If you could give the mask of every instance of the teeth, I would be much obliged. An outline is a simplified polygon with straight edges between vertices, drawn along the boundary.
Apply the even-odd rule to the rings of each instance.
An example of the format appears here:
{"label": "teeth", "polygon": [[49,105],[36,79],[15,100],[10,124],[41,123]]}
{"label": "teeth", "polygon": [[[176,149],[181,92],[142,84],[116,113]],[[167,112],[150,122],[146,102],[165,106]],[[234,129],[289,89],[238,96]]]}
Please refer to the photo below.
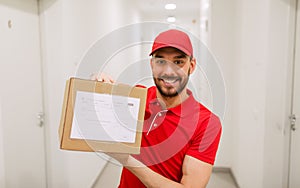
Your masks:
{"label": "teeth", "polygon": [[176,79],[164,79],[165,82],[170,83],[174,83],[178,80]]}

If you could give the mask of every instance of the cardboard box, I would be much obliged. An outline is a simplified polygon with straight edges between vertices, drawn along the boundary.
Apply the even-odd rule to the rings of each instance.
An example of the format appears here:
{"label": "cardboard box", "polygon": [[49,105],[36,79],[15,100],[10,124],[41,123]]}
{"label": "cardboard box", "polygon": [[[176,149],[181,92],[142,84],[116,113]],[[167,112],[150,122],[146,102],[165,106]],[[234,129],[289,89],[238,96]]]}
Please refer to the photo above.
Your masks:
{"label": "cardboard box", "polygon": [[138,154],[140,151],[140,147],[144,117],[147,89],[120,84],[116,85],[112,84],[89,80],[85,80],[76,78],[70,78],[66,84],[61,120],[59,130],[60,148],[65,150],[88,151],[96,151]]}

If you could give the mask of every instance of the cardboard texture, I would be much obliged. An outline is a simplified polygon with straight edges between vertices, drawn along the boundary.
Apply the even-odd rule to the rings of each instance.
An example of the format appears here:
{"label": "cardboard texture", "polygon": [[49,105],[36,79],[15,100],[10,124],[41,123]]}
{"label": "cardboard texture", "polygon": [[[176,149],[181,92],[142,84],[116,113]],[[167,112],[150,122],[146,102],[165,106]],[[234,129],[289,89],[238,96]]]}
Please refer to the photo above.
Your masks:
{"label": "cardboard texture", "polygon": [[[132,87],[127,85],[119,84],[116,85],[112,84],[89,80],[85,80],[76,78],[70,78],[66,83],[61,119],[59,130],[60,148],[65,150],[86,151],[92,152],[96,151],[118,153],[139,154],[141,141],[142,131],[145,109],[147,90],[146,88]],[[136,137],[134,143],[102,141],[96,140],[78,139],[70,138],[72,128],[76,95],[77,91],[82,91],[96,93],[113,95],[129,97],[138,98],[140,99],[140,106],[138,116],[136,131]]]}

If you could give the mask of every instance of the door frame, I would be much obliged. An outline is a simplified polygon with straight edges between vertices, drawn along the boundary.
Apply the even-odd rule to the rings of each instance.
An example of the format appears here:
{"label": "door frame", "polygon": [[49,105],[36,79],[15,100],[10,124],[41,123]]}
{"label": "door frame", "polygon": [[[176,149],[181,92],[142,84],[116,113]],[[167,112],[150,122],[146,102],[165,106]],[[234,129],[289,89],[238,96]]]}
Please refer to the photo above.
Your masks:
{"label": "door frame", "polygon": [[2,105],[1,107],[2,102],[1,95],[0,96],[0,166],[3,168],[0,168],[0,187],[4,187],[5,185],[5,172],[4,155],[3,141],[2,137],[3,139],[2,124]]}
{"label": "door frame", "polygon": [[284,167],[283,172],[284,170],[283,177],[283,187],[285,187],[289,188],[290,186],[290,177],[291,155],[292,133],[291,126],[291,122],[290,118],[293,113],[294,84],[295,76],[296,45],[296,41],[297,37],[300,37],[300,35],[297,36],[297,11],[300,1],[300,0],[290,0],[289,26],[289,36],[288,63],[289,61],[287,84],[287,94],[286,115],[287,113],[285,129],[284,158]]}

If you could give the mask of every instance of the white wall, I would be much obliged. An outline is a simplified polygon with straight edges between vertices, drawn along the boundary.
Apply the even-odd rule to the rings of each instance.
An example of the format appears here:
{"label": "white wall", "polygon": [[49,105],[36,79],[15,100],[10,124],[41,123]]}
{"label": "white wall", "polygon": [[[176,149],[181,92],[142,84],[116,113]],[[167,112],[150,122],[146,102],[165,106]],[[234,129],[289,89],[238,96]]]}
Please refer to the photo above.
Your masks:
{"label": "white wall", "polygon": [[212,50],[217,57],[221,65],[226,83],[227,95],[227,108],[224,125],[224,131],[219,156],[219,161],[232,167],[235,176],[241,188],[255,187],[258,188],[272,187],[285,187],[286,165],[285,153],[286,125],[288,113],[287,106],[289,106],[290,82],[289,74],[290,72],[290,35],[289,28],[290,4],[290,0],[251,0],[253,1],[241,0],[237,1],[231,0],[229,4],[228,1],[212,1],[211,19],[212,19],[210,42]]}
{"label": "white wall", "polygon": [[266,117],[265,124],[264,153],[263,164],[264,162],[263,181],[263,187],[272,187],[276,188],[287,187],[287,169],[288,167],[287,158],[289,154],[288,147],[289,123],[290,108],[291,104],[292,61],[293,52],[292,47],[294,40],[293,36],[294,28],[294,16],[295,0],[269,0],[269,6],[268,23],[269,27],[268,38],[268,61],[266,75],[266,107],[265,111]]}
{"label": "white wall", "polygon": [[208,34],[208,46],[215,57],[222,71],[225,84],[226,94],[225,98],[226,102],[225,115],[222,123],[223,131],[219,148],[217,155],[216,166],[223,167],[231,167],[232,163],[233,153],[233,136],[232,134],[234,129],[233,118],[233,109],[234,93],[235,81],[233,71],[236,66],[236,51],[235,44],[237,31],[236,30],[236,0],[228,0],[224,1],[211,1],[210,8],[210,12]]}
{"label": "white wall", "polygon": [[267,64],[269,60],[267,56],[268,30],[268,1],[255,0],[253,1],[237,1],[238,32],[236,44],[236,63],[234,79],[237,80],[236,87],[236,97],[233,104],[234,108],[233,114],[237,115],[233,117],[234,125],[234,145],[235,149],[233,157],[233,170],[241,187],[262,187],[262,183],[264,164],[263,165],[264,149],[265,121],[266,93],[266,82]]}
{"label": "white wall", "polygon": [[115,0],[110,1],[98,0],[85,1],[63,0],[41,0],[41,23],[43,63],[44,76],[46,119],[48,138],[48,169],[49,187],[87,187],[91,186],[104,165],[106,161],[94,153],[64,151],[59,149],[58,134],[57,134],[60,118],[65,82],[70,76],[74,76],[80,61],[84,54],[93,43],[110,32],[124,25],[136,22],[138,13],[135,8],[130,6],[133,3]]}
{"label": "white wall", "polygon": [[0,83],[2,87],[0,90],[1,105],[0,140],[0,187],[18,187],[21,185],[25,187],[41,187],[45,186],[45,177],[44,134],[44,128],[37,125],[37,113],[43,110],[42,106],[40,54],[39,27],[39,20],[37,2],[36,0],[0,0],[0,70]]}
{"label": "white wall", "polygon": [[61,103],[60,99],[63,92],[57,92],[63,90],[63,84],[57,85],[53,83],[59,83],[63,78],[62,72],[64,71],[61,55],[62,38],[61,34],[62,30],[62,2],[56,1],[40,1],[41,8],[40,13],[41,46],[43,70],[43,77],[45,109],[45,116],[47,152],[47,163],[48,183],[49,187],[62,187],[60,186],[69,187],[68,184],[67,177],[66,153],[59,151],[58,133],[58,129],[60,114]]}
{"label": "white wall", "polygon": [[4,187],[5,183],[5,173],[4,156],[3,141],[2,137],[3,139],[2,126],[3,128],[2,121],[2,110],[1,95],[0,97],[0,187]]}
{"label": "white wall", "polygon": [[[207,45],[210,44],[209,38],[209,34],[212,34],[208,31],[211,31],[210,28],[209,28],[212,20],[211,19],[211,1],[209,0],[199,0],[200,2],[200,11],[199,24],[198,22],[199,28],[199,37],[201,41],[202,42]],[[215,8],[214,11],[216,10]]]}

